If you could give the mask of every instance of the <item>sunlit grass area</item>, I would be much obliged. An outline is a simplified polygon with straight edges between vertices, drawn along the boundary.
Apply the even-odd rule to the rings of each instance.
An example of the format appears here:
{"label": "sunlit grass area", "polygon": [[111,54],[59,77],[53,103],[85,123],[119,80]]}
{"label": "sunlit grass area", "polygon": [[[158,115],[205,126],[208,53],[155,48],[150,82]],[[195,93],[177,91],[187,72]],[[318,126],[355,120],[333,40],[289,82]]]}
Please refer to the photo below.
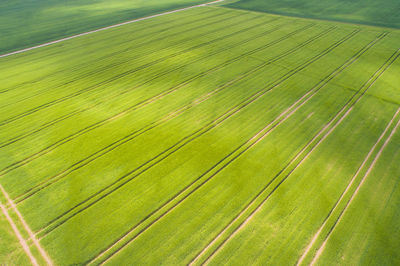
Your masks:
{"label": "sunlit grass area", "polygon": [[[224,264],[242,265],[259,264],[286,265],[315,263],[355,265],[367,262],[395,264],[399,261],[400,240],[382,228],[391,228],[397,233],[400,194],[397,186],[400,169],[397,163],[400,145],[400,87],[400,32],[394,29],[282,16],[230,8],[207,6],[167,15],[84,36],[53,45],[0,59],[0,183],[9,196],[0,198],[17,222],[13,202],[55,265],[128,265],[134,263],[139,265]],[[18,243],[4,219],[0,219],[0,230],[6,233],[0,253],[9,253],[0,259],[25,264],[28,260],[21,248],[10,252]],[[40,258],[32,237],[23,233],[35,256]],[[21,224],[16,223],[21,233],[25,230]],[[114,3],[115,11],[124,6]],[[96,10],[96,4],[84,7]]]}

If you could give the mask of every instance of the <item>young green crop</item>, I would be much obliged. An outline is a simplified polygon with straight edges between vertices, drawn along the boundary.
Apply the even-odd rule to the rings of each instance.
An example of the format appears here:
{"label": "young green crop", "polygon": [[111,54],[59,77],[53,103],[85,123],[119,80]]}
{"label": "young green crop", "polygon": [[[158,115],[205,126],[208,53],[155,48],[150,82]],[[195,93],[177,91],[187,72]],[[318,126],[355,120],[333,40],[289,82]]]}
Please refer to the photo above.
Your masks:
{"label": "young green crop", "polygon": [[0,54],[25,48],[88,31],[134,19],[207,2],[206,0],[199,0],[195,1],[185,0],[156,0],[158,1],[120,0],[109,1],[101,0],[92,1],[86,0],[74,0],[66,2],[58,0],[54,1],[49,0],[43,1],[25,1],[18,0],[14,1],[1,1],[0,6]]}
{"label": "young green crop", "polygon": [[[399,106],[399,31],[381,28],[279,16],[220,7],[201,7],[85,36],[55,45],[0,59],[0,74],[3,78],[0,97],[0,181],[55,264],[98,264],[104,262],[114,265],[129,264],[199,264],[203,262],[243,264],[259,263],[294,264],[306,253],[304,262],[310,262],[345,204],[341,202],[331,215],[331,210]],[[399,242],[391,237],[389,247],[375,241],[389,232],[369,220],[363,210],[367,205],[357,196],[330,237],[318,263],[340,262],[353,264],[383,258],[383,254],[394,254]],[[398,192],[394,187],[398,167],[394,167],[398,146],[398,132],[388,145],[359,195],[363,200],[371,195],[368,205],[385,217],[383,226],[394,227]],[[350,232],[363,232],[369,239],[352,238]],[[316,239],[308,254],[305,249],[315,235]],[[343,199],[349,199],[356,187],[352,186]],[[395,262],[397,257],[393,255],[384,262]],[[327,216],[327,226],[317,233]],[[377,193],[384,195],[382,203]],[[357,216],[362,224],[357,228]]]}
{"label": "young green crop", "polygon": [[397,0],[370,0],[362,1],[340,0],[239,0],[225,6],[242,9],[284,15],[329,20],[379,26],[395,28],[400,28],[400,16],[398,12],[400,4]]}

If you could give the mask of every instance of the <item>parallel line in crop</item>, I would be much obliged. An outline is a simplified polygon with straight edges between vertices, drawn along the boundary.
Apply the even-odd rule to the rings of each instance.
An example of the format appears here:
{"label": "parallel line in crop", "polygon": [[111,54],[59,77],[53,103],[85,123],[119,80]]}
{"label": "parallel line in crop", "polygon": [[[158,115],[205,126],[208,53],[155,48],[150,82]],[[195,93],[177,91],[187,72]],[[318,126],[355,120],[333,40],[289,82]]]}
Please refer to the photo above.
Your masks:
{"label": "parallel line in crop", "polygon": [[[135,32],[136,35],[139,32],[146,31],[146,33],[128,40],[121,41],[113,36],[100,39],[102,42],[106,41],[110,39],[117,41],[112,43],[115,45],[122,45],[131,42],[135,42],[136,46],[142,45],[142,43],[137,43],[137,41],[141,39],[145,39],[149,36],[156,35],[163,32],[167,29],[170,29],[172,23],[180,23],[179,27],[180,26],[186,26],[203,20],[211,16],[204,17],[200,17],[199,19],[192,20],[183,24],[181,21],[182,17],[176,20],[162,21],[156,24],[148,26],[148,25],[138,28]],[[0,94],[17,89],[26,84],[36,83],[53,75],[63,72],[65,70],[59,70],[52,73],[48,73],[39,78],[25,82],[20,83],[14,87],[10,88],[0,91]],[[88,65],[93,62],[98,61],[105,58],[111,57],[114,55],[120,54],[120,51],[119,51],[97,58],[90,60],[85,61],[85,64],[81,65]],[[32,59],[28,62],[33,62],[37,60],[42,60],[48,57],[54,56],[60,52],[57,51],[53,53],[42,53],[45,55],[40,57]],[[157,27],[160,25],[164,26],[167,25],[166,27],[153,32],[149,32],[147,27]],[[200,15],[213,13],[217,10],[215,9],[210,10],[206,10],[203,12],[194,15],[195,17]],[[135,47],[135,44],[121,51],[125,52]],[[194,16],[190,13],[183,17],[184,18]],[[172,37],[168,35],[160,38],[169,38]],[[19,74],[14,75],[6,78],[12,78],[17,76]],[[161,39],[159,38],[152,41],[158,41]],[[72,68],[78,70],[79,68],[78,66],[77,68]],[[178,26],[173,26],[176,28]]]}
{"label": "parallel line in crop", "polygon": [[226,66],[239,60],[244,57],[262,50],[279,43],[302,31],[303,31],[313,26],[315,24],[309,24],[286,35],[270,42],[262,46],[257,48],[238,56],[228,60],[220,64],[198,74],[173,87],[166,90],[152,97],[135,104],[116,115],[110,117],[102,120],[93,124],[70,135],[25,158],[19,161],[13,163],[4,168],[0,172],[0,177],[9,172],[24,165],[33,160],[39,157],[72,140],[77,137],[86,133],[92,130],[110,122],[116,118],[116,117],[120,117],[132,111],[147,105],[168,95],[189,84],[198,78],[205,76],[218,70]]}
{"label": "parallel line in crop", "polygon": [[18,240],[25,253],[29,259],[32,265],[36,266],[40,266],[39,265],[35,257],[32,253],[27,242],[22,235],[16,224],[11,217],[6,207],[0,202],[0,208],[3,213],[4,216],[8,222],[14,232],[14,234]]}
{"label": "parallel line in crop", "polygon": [[[163,29],[163,30],[167,29],[171,29],[172,23],[178,23],[179,25],[174,27],[176,28],[180,27],[183,19],[190,18],[198,20],[205,19],[200,17],[205,14],[208,15],[211,13],[220,13],[215,8],[211,9],[209,6],[208,9],[203,9],[203,12],[199,12],[195,14],[191,14],[189,11],[180,13],[180,15],[176,14],[170,19],[167,21],[160,21],[152,25],[150,24],[146,25],[142,25],[138,28],[129,29],[129,31],[135,31],[135,33],[143,31],[147,31],[145,34],[135,37],[137,39],[130,39],[135,41],[139,38],[151,36],[152,33],[159,33],[162,31],[148,32],[147,30],[152,27],[157,27],[161,25],[170,25]],[[124,39],[113,40],[114,37],[115,39],[115,34],[120,35],[118,34],[122,34],[116,30],[115,32],[107,32],[112,36],[102,36],[101,40],[112,40],[117,44],[122,44],[126,43]],[[53,51],[49,51],[49,53],[42,53],[38,54],[41,55],[32,59],[37,61],[42,60],[49,56],[51,56],[59,52],[54,53],[50,53]],[[146,22],[155,22],[155,20],[149,20]],[[86,37],[89,38],[93,38],[94,35]],[[132,24],[127,27],[135,27]],[[204,18],[210,17],[209,15]],[[145,23],[145,21],[142,22]],[[138,26],[138,24],[135,25]],[[124,33],[126,32],[121,32]]]}
{"label": "parallel line in crop", "polygon": [[83,159],[71,165],[65,169],[26,191],[24,194],[20,195],[15,198],[17,204],[20,203],[29,198],[38,192],[51,185],[75,171],[95,160],[103,156],[109,152],[154,128],[177,117],[193,107],[207,100],[217,93],[231,86],[246,77],[265,66],[262,65],[243,74],[228,82],[208,93],[197,98],[189,103],[166,115],[160,119],[132,132],[125,136],[104,147]]}
{"label": "parallel line in crop", "polygon": [[[193,76],[185,80],[181,83],[177,85],[173,86],[162,92],[158,94],[133,105],[115,115],[112,116],[95,123],[68,136],[54,143],[42,150],[26,158],[19,162],[12,164],[0,171],[0,176],[5,174],[3,171],[12,166],[28,160],[31,161],[31,156],[36,156],[41,153],[55,146],[59,146],[71,140],[76,137],[96,128],[108,123],[115,119],[127,114],[132,111],[145,106],[174,92],[189,84],[193,81],[197,79],[212,73],[224,67],[241,59],[250,54],[260,51],[287,39],[288,38],[312,26],[312,24],[298,30],[296,30],[284,36],[259,47],[250,51],[230,59],[207,70]],[[267,30],[267,34],[274,31],[278,29],[278,27],[272,30],[268,31]],[[144,85],[147,81],[140,85]]]}
{"label": "parallel line in crop", "polygon": [[[400,124],[400,120],[398,120],[395,126],[387,137],[381,148],[376,155],[370,165],[367,171],[361,180],[356,189],[351,196],[335,221],[333,225],[332,225],[324,239],[322,245],[318,249],[314,256],[312,261],[309,265],[315,265],[315,264],[323,252],[328,240],[336,226],[341,220],[345,212],[359,191],[361,187],[365,180],[373,169],[376,163],[380,157],[384,149],[390,141],[394,134],[397,130]],[[400,110],[400,107],[396,113],[391,120],[378,140],[370,151],[370,153],[374,152],[376,147],[374,146],[378,145],[382,138],[394,121],[396,116]],[[325,224],[325,222],[317,232],[312,239],[312,244],[317,240]],[[304,260],[300,260],[297,265],[300,265]],[[308,255],[309,250],[307,248],[307,252],[302,255]],[[334,210],[333,208],[330,212],[330,215]],[[346,189],[350,189],[351,183],[350,185]],[[365,162],[370,158],[366,158]],[[326,218],[329,219],[329,217]]]}
{"label": "parallel line in crop", "polygon": [[[249,223],[252,218],[259,212],[265,203],[270,197],[280,186],[310,155],[342,122],[351,112],[353,108],[365,94],[369,87],[364,84],[346,103],[321,131],[316,135],[313,138],[294,158],[282,169],[274,176],[272,180],[267,183],[245,207],[241,211],[230,223],[226,225],[222,231],[191,261],[196,263],[201,259],[200,257],[210,251],[212,246],[216,245],[212,251],[206,258],[202,260],[201,265],[205,264],[212,259],[221,248]],[[276,184],[268,194],[267,190],[275,181]],[[223,239],[223,235],[228,231],[228,235]],[[320,137],[324,131],[328,131],[321,138]],[[380,36],[380,41],[386,34]],[[307,153],[306,150],[310,147],[311,147]],[[292,169],[288,168],[293,164]],[[277,179],[283,175],[284,175],[281,179]],[[300,157],[300,161],[296,162]],[[284,174],[286,170],[288,174]],[[236,227],[234,223],[238,223]]]}
{"label": "parallel line in crop", "polygon": [[[185,30],[173,33],[171,33],[167,35],[159,37],[156,39],[152,39],[146,38],[148,39],[146,42],[142,43],[136,43],[137,39],[131,39],[121,43],[119,44],[123,44],[131,42],[136,42],[130,46],[122,51],[125,52],[129,51],[133,48],[137,48],[151,43],[151,42],[155,42],[165,40],[163,39],[168,39],[176,35],[177,35],[191,31],[194,28],[190,28]],[[174,27],[179,29],[179,28],[199,22],[204,21],[205,19],[222,16],[224,14],[222,13],[217,16],[216,16],[212,14],[210,15],[205,12],[204,13],[208,15],[207,16],[198,18],[198,20],[195,16],[194,20],[180,24],[179,26]],[[105,59],[112,58],[112,56],[120,54],[120,51],[119,51],[114,52],[114,53],[100,57],[90,61],[88,62],[101,62],[102,59]],[[42,57],[41,57],[37,60],[42,59],[48,56],[52,56],[56,55],[60,52],[58,51],[57,51],[53,53],[47,53]],[[162,33],[163,31],[160,31],[162,30],[152,33],[148,33],[148,35]],[[142,36],[140,37],[142,38],[149,37],[146,35]],[[73,68],[79,70],[79,65],[77,68]],[[213,13],[215,12],[211,12],[209,13]],[[147,28],[143,28],[146,29],[147,31]],[[31,60],[34,61],[34,59]],[[62,73],[61,70],[60,73]]]}
{"label": "parallel line in crop", "polygon": [[[149,53],[142,53],[138,56],[133,58],[131,57],[128,59],[111,64],[108,64],[100,69],[101,70],[97,69],[85,74],[74,78],[74,80],[62,83],[61,85],[53,86],[50,88],[45,88],[41,90],[37,93],[28,97],[27,97],[22,100],[30,99],[43,94],[47,93],[49,89],[53,90],[59,87],[65,86],[83,78],[88,77],[94,74],[97,74],[102,71],[109,71],[113,67],[119,66],[137,59],[148,56],[166,49],[172,48],[170,44],[169,46],[162,49],[155,50]],[[202,47],[213,43],[212,41],[208,41],[208,42],[195,45],[184,50],[162,58],[157,62],[150,62],[151,65],[141,66],[142,68],[134,71],[133,74],[137,71],[142,70],[155,64],[174,57],[187,52],[190,52],[190,49],[197,49]],[[222,27],[216,28],[202,34],[180,40],[171,45],[179,45],[187,41],[192,41],[193,38],[202,37],[217,32],[221,30],[226,30],[227,25]],[[204,27],[208,25],[212,25],[219,22],[237,18],[246,14],[240,14],[238,15],[200,25],[194,28],[177,33],[177,34],[181,34],[187,31],[191,32],[195,29]],[[87,88],[78,91],[82,91],[87,92],[97,88],[110,82],[109,80],[105,80]],[[113,54],[118,54],[118,56],[122,56],[122,53],[126,51],[129,52],[132,50],[128,48],[121,51],[121,50]],[[263,17],[262,14],[254,17],[247,21],[252,21],[259,18]],[[227,26],[231,27],[242,23],[242,21],[238,21],[234,23]],[[8,103],[0,108],[8,106],[18,102]],[[68,97],[65,100],[71,99],[68,95],[60,98]],[[96,60],[97,64],[103,60]],[[153,43],[154,40],[147,42],[148,43]],[[48,104],[46,103],[39,106],[39,107]],[[105,55],[106,59],[110,56],[106,56]],[[74,93],[69,94],[74,96]],[[3,124],[0,122],[0,126]],[[40,109],[35,111],[42,110]],[[19,115],[23,115],[23,113]],[[171,37],[172,35],[168,36]]]}
{"label": "parallel line in crop", "polygon": [[[234,44],[226,46],[213,52],[177,67],[172,67],[158,73],[154,76],[135,86],[134,89],[137,89],[143,86],[156,79],[175,71],[183,68],[189,65],[199,61],[218,54],[222,52],[252,41],[271,33],[279,29],[283,26],[285,26],[288,24],[282,24],[273,28],[251,37]],[[54,120],[44,123],[40,127],[24,133],[9,139],[0,144],[0,148],[7,146],[36,133],[55,124],[76,115],[92,109],[100,105],[104,104],[104,102],[100,102],[88,107],[84,108],[80,110],[75,110],[71,112],[54,119]],[[217,41],[224,40],[224,39],[232,37],[245,32],[252,28],[267,24],[278,19],[272,19],[272,20],[265,22],[260,23],[241,30],[235,32],[226,36],[221,36],[219,40],[214,40]],[[113,99],[131,91],[129,88],[128,90],[112,96],[106,99],[108,100]]]}
{"label": "parallel line in crop", "polygon": [[[166,202],[148,215],[126,233],[119,239],[106,249],[92,259],[90,263],[101,260],[101,264],[110,258],[148,229],[152,225],[165,216],[179,205],[187,198],[199,189],[240,156],[263,139],[278,126],[293,115],[296,111],[314,97],[318,91],[327,85],[331,80],[342,72],[346,68],[352,64],[364,53],[372,46],[368,46],[364,47],[351,58],[328,75],[315,86],[308,91],[294,103],[290,106],[262,130],[235,149],[216,164],[176,194]],[[140,225],[152,216],[157,216],[146,226],[137,233],[130,237],[133,232],[139,228]],[[112,252],[110,251],[122,243],[125,242],[124,244]],[[211,176],[207,176],[210,172]],[[264,134],[259,133],[264,131]],[[108,256],[106,254],[111,252]]]}
{"label": "parallel line in crop", "polygon": [[375,165],[379,159],[383,151],[386,147],[396,132],[400,125],[400,120],[399,120],[394,128],[374,159],[371,165],[368,169],[366,173],[357,187],[354,193],[346,204],[345,208],[342,210],[339,216],[333,225],[330,229],[328,234],[325,238],[323,243],[316,253],[316,255],[311,263],[311,265],[315,265],[316,262],[322,253],[325,247],[328,240],[336,226],[342,219],[344,214],[347,210],[349,206],[354,199],[358,193],[361,187],[373,169]]}
{"label": "parallel line in crop", "polygon": [[[190,135],[185,137],[169,148],[141,166],[129,172],[108,186],[111,190],[107,192],[105,188],[94,194],[89,198],[74,207],[51,221],[43,228],[36,233],[44,235],[47,234],[74,216],[93,205],[97,202],[114,192],[138,176],[152,167],[165,158],[169,156],[195,139],[200,137],[207,132],[216,127],[221,123],[230,117],[239,112],[245,107],[258,99],[298,72],[324,56],[342,43],[355,35],[360,30],[357,30],[352,32],[337,42],[299,66],[289,71],[284,75],[269,84],[273,85],[267,85],[241,103],[237,105],[221,116]],[[98,195],[100,195],[97,199],[89,203],[85,206],[57,224],[52,225],[58,220],[86,202],[90,199]],[[162,157],[155,162],[151,164],[139,172],[138,171],[145,166],[159,157]],[[102,191],[106,191],[105,194],[101,196]],[[163,156],[166,152],[167,154]],[[112,188],[115,184],[116,186]]]}
{"label": "parallel line in crop", "polygon": [[[14,105],[26,100],[34,98],[42,95],[48,93],[49,90],[53,90],[55,89],[72,83],[83,78],[89,77],[102,71],[108,71],[111,67],[115,67],[131,62],[132,56],[129,60],[125,58],[117,63],[109,64],[101,68],[97,68],[86,73],[82,74],[78,72],[79,75],[73,77],[73,80],[65,81],[60,80],[60,83],[56,85],[50,85],[46,87],[40,89],[34,94],[21,98],[20,97],[15,101],[10,101],[0,107],[0,109],[5,108],[8,106]],[[140,47],[145,47],[146,44],[152,43],[154,42],[150,40],[141,45],[131,45],[131,46],[106,55],[98,58],[95,56],[91,57],[90,56],[91,60],[85,60],[85,63],[76,65],[76,67],[71,67],[68,69],[70,72],[74,71],[75,73],[79,70],[88,66],[91,66],[92,63],[98,64],[103,62],[107,62],[106,60],[116,56],[122,57],[126,53],[128,58],[133,50],[132,49]],[[9,88],[0,92],[0,94],[10,91],[15,90],[22,86],[26,84],[31,85],[29,84],[40,82],[52,77],[53,76],[64,72],[66,69],[62,69],[52,73],[47,73],[40,78],[33,80],[28,81],[18,84],[18,87],[13,88]],[[161,50],[156,50],[150,53],[146,53],[142,54],[144,56],[139,56],[133,59],[139,59],[145,56],[153,54],[154,52],[158,52]],[[186,26],[199,21],[192,21],[184,25]],[[169,36],[156,39],[155,41],[160,41],[160,39],[169,38]],[[179,41],[171,45],[178,45],[182,43]],[[129,40],[125,42],[134,42],[137,44],[134,40]],[[118,47],[117,44],[112,43],[113,47]],[[174,35],[181,34],[182,32],[175,34],[171,34]],[[258,15],[257,17],[262,17],[262,15]],[[199,19],[200,22],[205,19]],[[189,40],[190,39],[186,39],[181,42]],[[191,29],[187,31],[194,31]],[[104,42],[103,38],[101,41]],[[172,46],[167,46],[170,48]]]}
{"label": "parallel line in crop", "polygon": [[[386,134],[389,129],[395,122],[396,118],[400,112],[400,107],[395,113],[392,118],[383,132],[371,148],[369,152],[363,161],[338,199],[328,213],[328,214],[324,219],[322,224],[317,231],[313,236],[310,241],[302,255],[298,260],[297,265],[301,265],[304,260],[319,237],[323,229],[324,229],[330,218],[335,211],[343,200],[357,178],[365,167],[367,167],[367,163],[370,159],[377,149],[383,138]],[[377,72],[375,72],[373,77],[369,80],[368,87],[371,87],[377,80],[395,61],[399,56],[400,49],[391,56]],[[342,215],[345,210],[356,192],[354,192],[353,196],[349,200],[334,224],[325,238],[324,244],[331,233],[337,222]],[[359,187],[360,187],[367,175],[365,174],[357,187],[357,191]],[[373,162],[372,161],[368,172],[373,167],[376,157]],[[390,138],[388,137],[385,142],[386,143]]]}
{"label": "parallel line in crop", "polygon": [[26,232],[29,236],[29,240],[31,240],[33,245],[34,245],[39,252],[40,256],[43,258],[47,265],[52,266],[53,264],[52,260],[51,259],[48,255],[46,251],[43,249],[38,240],[29,226],[26,222],[24,218],[15,205],[2,185],[0,183],[0,192],[6,200],[11,207],[11,209],[16,215],[20,223]]}
{"label": "parallel line in crop", "polygon": [[[199,47],[203,46],[203,44],[196,44],[195,46],[187,48],[182,51],[176,52],[170,55],[165,56],[144,64],[118,74],[112,77],[98,83],[92,86],[90,86],[67,95],[50,101],[30,109],[19,114],[0,121],[0,126],[3,126],[37,112],[65,101],[81,95],[85,93],[90,92],[96,89],[102,85],[107,84],[111,82],[119,79],[128,75],[147,68],[151,66],[166,60],[173,58],[186,52],[190,51]],[[208,25],[212,25],[218,22],[235,19],[246,14],[241,14],[230,17],[221,19],[220,21],[215,21],[198,26],[199,28],[204,27]],[[222,30],[226,29],[227,26],[223,26],[212,30],[206,33],[200,34],[198,36],[202,36]],[[242,23],[240,21],[232,24],[231,26]],[[106,68],[108,71],[112,65],[108,65]],[[193,37],[189,37],[187,40],[193,39]],[[143,54],[144,57],[150,54]],[[168,49],[169,47],[164,48]]]}
{"label": "parallel line in crop", "polygon": [[229,81],[210,92],[200,96],[189,103],[169,113],[163,117],[155,121],[150,123],[139,129],[132,132],[108,145],[100,149],[83,159],[71,165],[64,170],[43,181],[36,186],[31,188],[23,194],[15,198],[16,203],[18,204],[29,198],[38,192],[44,189],[77,170],[99,158],[105,155],[109,152],[141,135],[150,130],[177,117],[193,107],[209,99],[214,95],[233,85],[246,77],[263,68],[265,64],[262,64],[241,75],[230,81]]}
{"label": "parallel line in crop", "polygon": [[[221,19],[216,21],[212,21],[208,23],[195,26],[188,29],[164,36],[158,38],[154,40],[148,40],[146,43],[136,44],[122,50],[118,50],[110,55],[103,56],[92,60],[98,64],[108,59],[115,55],[120,57],[127,53],[127,59],[119,61],[112,64],[108,64],[99,69],[96,69],[83,74],[76,77],[72,80],[58,84],[58,85],[43,89],[39,92],[31,97],[35,97],[44,93],[49,89],[55,89],[72,83],[83,78],[88,77],[94,74],[97,74],[103,71],[109,71],[111,67],[116,67],[130,62],[153,54],[159,52],[163,50],[167,50],[175,45],[180,45],[184,42],[191,41],[196,38],[206,36],[204,35],[210,34],[222,29],[226,29],[227,26],[222,27],[218,28],[212,28],[210,31],[180,40],[178,40],[167,46],[161,49],[155,49],[151,52],[146,53],[142,53],[134,58],[130,56],[133,48],[147,47],[146,45],[158,42],[160,42],[165,39],[171,39],[171,37],[189,32],[193,32],[197,29],[202,28],[206,26],[212,26],[213,24],[231,20],[241,16],[245,16],[247,14],[236,14],[236,15]],[[205,18],[195,20],[185,24],[184,26],[199,22],[202,22]],[[212,18],[226,16],[226,13],[222,13],[215,16],[206,16]],[[252,20],[255,18],[260,18],[264,16],[259,15],[257,16],[253,16]],[[230,26],[240,24],[240,22],[236,22]],[[79,70],[79,64],[77,68],[71,68],[74,70]],[[51,76],[52,75],[47,75],[46,78]],[[59,71],[62,73],[63,70]],[[3,105],[0,109],[4,107]]]}
{"label": "parallel line in crop", "polygon": [[44,43],[31,47],[16,51],[5,54],[0,55],[0,58],[7,57],[13,55],[18,54],[29,51],[55,44],[73,39],[79,37],[95,33],[101,31],[108,30],[116,27],[120,27],[124,25],[149,19],[156,17],[174,13],[179,12],[181,12],[189,9],[202,7],[224,1],[226,0],[218,0],[211,2],[189,7],[166,12],[157,14],[150,16],[139,18],[134,20],[128,21],[122,23],[116,24],[101,28],[90,31],[77,34],[67,37]]}
{"label": "parallel line in crop", "polygon": [[[225,83],[212,91],[205,94],[197,98],[185,105],[169,113],[163,117],[155,121],[154,121],[138,130],[136,130],[104,147],[85,158],[73,164],[64,170],[49,178],[34,187],[23,195],[17,197],[16,202],[19,203],[30,197],[45,188],[53,184],[62,178],[63,178],[72,172],[77,170],[99,158],[118,147],[128,142],[150,130],[182,114],[191,108],[207,100],[217,93],[231,86],[268,65],[300,49],[312,41],[310,38],[308,41],[299,45],[287,52],[269,61],[265,62]],[[328,30],[313,37],[315,39],[319,38],[335,28],[331,26]]]}

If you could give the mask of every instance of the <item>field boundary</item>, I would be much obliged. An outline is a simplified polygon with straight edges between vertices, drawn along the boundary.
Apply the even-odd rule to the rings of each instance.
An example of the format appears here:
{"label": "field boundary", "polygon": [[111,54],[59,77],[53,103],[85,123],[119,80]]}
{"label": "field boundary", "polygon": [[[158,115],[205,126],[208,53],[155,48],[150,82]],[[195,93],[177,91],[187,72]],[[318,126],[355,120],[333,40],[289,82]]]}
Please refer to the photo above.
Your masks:
{"label": "field boundary", "polygon": [[210,5],[221,2],[226,1],[224,0],[217,0],[210,2],[196,5],[165,12],[136,19],[120,23],[105,27],[90,31],[74,35],[53,41],[27,48],[4,54],[0,55],[0,58],[2,58],[17,54],[18,54],[36,49],[65,41],[83,36],[106,30],[130,24],[141,21],[146,20],[157,17],[170,14],[179,12],[195,8]]}
{"label": "field boundary", "polygon": [[[185,32],[185,29],[184,31],[169,33],[167,35],[154,39],[149,39],[141,43],[137,40],[147,39],[150,35],[156,35],[163,32],[167,30],[167,28],[163,28],[152,32],[147,32],[132,39],[119,42],[114,43],[122,46],[129,42],[135,42],[135,44],[123,49],[124,50],[114,52],[93,60],[88,60],[84,62],[89,65],[95,61],[102,61],[120,53],[125,53],[128,49],[137,48],[141,46],[146,45],[152,42],[160,41]],[[203,16],[206,12],[200,12],[194,16],[196,19],[190,21],[185,24],[185,26],[193,24],[205,19],[209,19],[209,16]],[[22,83],[22,84],[15,85],[11,88],[6,89],[0,91],[0,94],[10,91],[18,89],[27,83]],[[168,28],[176,27],[175,28],[182,25],[175,25],[175,23],[178,24],[176,20],[171,20],[164,23],[163,22],[163,26],[173,23],[174,24]],[[41,77],[30,81],[28,83],[34,83],[40,81],[47,77],[47,74]],[[29,60],[34,62],[53,55],[51,52],[37,59]],[[207,11],[207,13],[215,16],[219,16],[219,12],[213,12],[218,9],[214,9]],[[78,78],[83,78],[94,73],[93,71],[77,77]],[[146,31],[149,26],[147,24],[146,27],[141,28],[134,32],[136,33],[141,32],[144,28]],[[70,83],[62,83],[50,88],[56,88],[65,85]],[[161,23],[155,23],[154,25],[150,25],[150,27],[158,27]],[[104,37],[101,41],[105,41],[110,39],[114,37]],[[63,72],[60,70],[50,74],[50,76]],[[186,16],[180,17],[180,21],[186,19],[190,15]],[[79,67],[73,68],[75,70],[80,70],[83,64],[80,64]],[[129,62],[130,61],[125,61],[121,63]]]}
{"label": "field boundary", "polygon": [[332,18],[326,18],[307,16],[305,15],[303,16],[299,14],[293,14],[286,12],[276,12],[271,10],[265,11],[255,10],[243,8],[236,7],[231,5],[228,3],[229,4],[223,6],[224,9],[230,9],[258,13],[262,13],[274,16],[281,16],[289,18],[309,20],[314,20],[322,22],[333,23],[338,23],[346,25],[350,25],[359,27],[363,27],[372,28],[378,30],[375,28],[379,28],[387,30],[396,31],[400,29],[400,28],[387,26],[388,25],[370,23],[354,20],[343,20]]}
{"label": "field boundary", "polygon": [[[129,69],[100,81],[91,86],[87,86],[83,89],[72,92],[63,96],[59,96],[30,109],[28,109],[20,113],[7,118],[0,121],[0,126],[2,126],[44,109],[65,101],[69,100],[84,93],[93,93],[93,90],[99,89],[104,89],[104,86],[119,79],[127,77],[127,76],[155,65],[190,52],[196,49],[199,49],[233,36],[235,32],[218,37],[184,49],[178,52],[173,53]],[[52,86],[44,89],[38,93],[23,100],[30,99],[45,94],[50,90],[73,84],[74,82],[83,78],[89,77],[94,74],[104,73],[108,69],[126,64],[136,60],[146,58],[146,56],[137,56],[121,62],[109,64],[95,71],[90,71],[81,76],[79,76],[74,80]],[[244,23],[240,21],[228,25],[187,38],[183,39],[178,42],[171,44],[172,47],[188,41],[224,30],[229,27]],[[224,22],[243,16],[243,14],[229,17],[203,24],[208,26],[220,22]],[[169,46],[161,49],[153,51],[145,55],[152,55],[155,53],[166,50],[171,47]],[[189,31],[193,31],[198,28],[202,27],[197,26],[180,32],[179,34]],[[249,21],[257,20],[263,16],[255,16],[247,20]],[[124,53],[130,49],[126,49],[119,52]],[[153,79],[157,78],[158,74],[151,78]],[[256,27],[264,23],[255,24]],[[241,33],[243,30],[235,31]],[[168,36],[172,36],[176,34],[166,35]],[[252,29],[249,26],[247,30]],[[0,109],[1,109],[6,106],[1,106]],[[166,72],[170,72],[173,70],[169,70]],[[11,104],[17,104],[17,102]],[[141,86],[145,84],[140,84]]]}

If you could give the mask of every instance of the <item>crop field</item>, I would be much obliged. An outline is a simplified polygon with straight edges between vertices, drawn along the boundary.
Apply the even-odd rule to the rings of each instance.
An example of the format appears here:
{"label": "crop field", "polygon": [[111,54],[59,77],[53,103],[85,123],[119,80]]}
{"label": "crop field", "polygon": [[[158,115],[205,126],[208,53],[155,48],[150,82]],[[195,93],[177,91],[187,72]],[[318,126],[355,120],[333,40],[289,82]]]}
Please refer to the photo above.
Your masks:
{"label": "crop field", "polygon": [[400,2],[396,0],[365,0],[361,1],[353,0],[233,0],[228,6],[229,7],[258,11],[291,16],[313,18],[356,23],[380,26],[400,29]]}
{"label": "crop field", "polygon": [[190,6],[207,2],[207,0],[152,0],[148,1],[138,0],[70,0],[66,1],[58,0],[4,0],[0,2],[0,54],[13,51],[65,37],[122,22],[167,11]]}
{"label": "crop field", "polygon": [[216,6],[202,6],[95,33],[0,59],[0,208],[0,264],[77,265],[203,265],[267,265],[339,265],[394,265],[400,263],[400,163],[400,30],[291,17]]}

